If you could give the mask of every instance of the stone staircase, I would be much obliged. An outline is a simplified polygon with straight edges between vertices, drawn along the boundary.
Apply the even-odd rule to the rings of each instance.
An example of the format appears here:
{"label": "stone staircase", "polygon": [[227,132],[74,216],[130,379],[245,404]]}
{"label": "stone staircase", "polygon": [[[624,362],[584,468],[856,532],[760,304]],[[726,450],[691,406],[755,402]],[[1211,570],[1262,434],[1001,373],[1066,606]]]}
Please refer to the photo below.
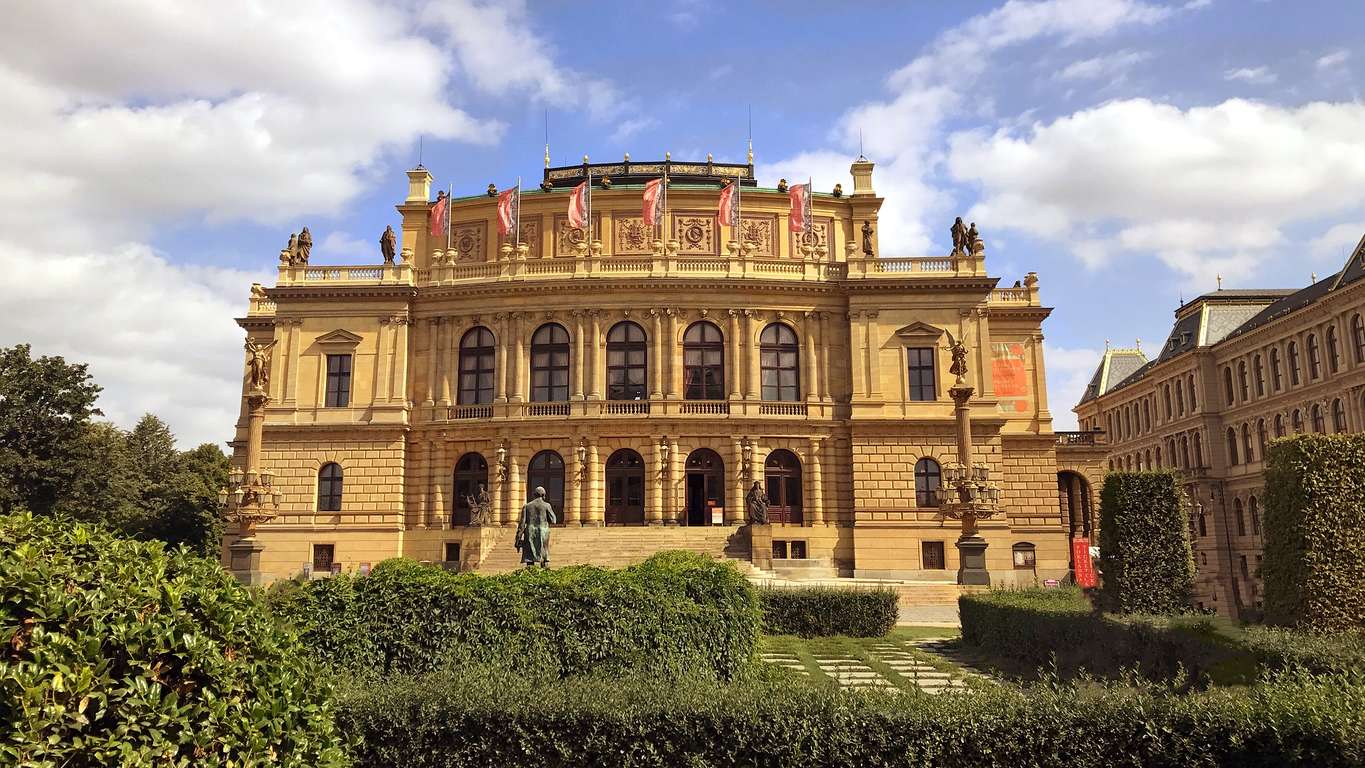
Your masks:
{"label": "stone staircase", "polygon": [[[749,560],[749,545],[747,533],[739,526],[667,526],[633,527],[556,527],[551,532],[550,561],[553,567],[586,564],[612,568],[618,568],[640,562],[662,550],[686,550],[718,558],[731,558],[746,574],[753,570]],[[483,541],[483,551],[477,567],[478,572],[487,574],[504,573],[521,567],[520,554],[513,545],[515,528],[498,528]]]}

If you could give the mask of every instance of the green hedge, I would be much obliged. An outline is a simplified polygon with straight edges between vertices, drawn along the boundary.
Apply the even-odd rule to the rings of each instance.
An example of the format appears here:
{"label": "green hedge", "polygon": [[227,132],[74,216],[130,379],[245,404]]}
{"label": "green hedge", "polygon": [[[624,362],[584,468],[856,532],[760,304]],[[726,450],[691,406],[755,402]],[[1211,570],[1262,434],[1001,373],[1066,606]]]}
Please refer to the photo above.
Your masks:
{"label": "green hedge", "polygon": [[1102,555],[1103,599],[1108,610],[1124,613],[1168,614],[1188,611],[1193,583],[1194,569],[1188,530],[1188,521],[1176,475],[1169,471],[1150,472],[1113,472],[1105,476],[1101,502],[1100,547]]}
{"label": "green hedge", "polygon": [[527,569],[499,576],[455,573],[405,560],[381,562],[369,576],[339,576],[271,592],[271,606],[301,631],[304,640],[324,662],[352,673],[415,674],[457,664],[494,663],[514,667],[528,675],[555,678],[596,671],[605,674],[645,673],[676,677],[694,674],[727,680],[738,676],[755,658],[760,615],[754,588],[733,565],[688,552],[665,552],[621,571],[580,566],[549,570]]}
{"label": "green hedge", "polygon": [[997,685],[957,696],[840,691],[833,686],[773,677],[717,686],[707,681],[579,678],[543,684],[516,674],[466,671],[419,680],[395,679],[342,697],[338,725],[362,738],[356,761],[367,768],[452,768],[521,765],[610,768],[769,766],[773,767],[936,766],[940,768],[1050,766],[1081,768],[1219,766],[1257,767],[1311,765],[1320,768],[1361,765],[1365,758],[1365,680],[1296,675],[1251,687],[1180,696],[1164,686],[1041,685],[1021,690]]}
{"label": "green hedge", "polygon": [[279,630],[267,612],[216,563],[179,550],[166,551],[161,543],[120,539],[103,530],[52,518],[19,515],[0,517],[0,765],[49,766],[163,765],[168,766],[332,766],[344,764],[343,742],[333,723],[328,684],[302,655],[295,638]]}
{"label": "green hedge", "polygon": [[813,586],[790,588],[766,588],[758,591],[763,614],[763,629],[766,633],[807,637],[842,635],[858,637],[878,637],[886,635],[895,627],[899,616],[898,594],[892,589],[858,589]]}
{"label": "green hedge", "polygon": [[1304,435],[1274,441],[1267,452],[1264,524],[1264,561],[1262,565],[1265,617],[1269,623],[1305,626],[1319,631],[1365,628],[1365,473],[1365,435]]}

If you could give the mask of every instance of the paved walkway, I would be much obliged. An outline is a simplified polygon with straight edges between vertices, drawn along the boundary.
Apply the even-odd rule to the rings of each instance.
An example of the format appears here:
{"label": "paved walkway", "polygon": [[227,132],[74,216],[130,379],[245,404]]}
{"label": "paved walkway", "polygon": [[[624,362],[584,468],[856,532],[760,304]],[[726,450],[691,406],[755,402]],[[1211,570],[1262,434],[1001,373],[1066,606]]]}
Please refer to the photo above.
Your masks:
{"label": "paved walkway", "polygon": [[962,669],[948,656],[940,653],[938,643],[953,642],[947,638],[932,638],[927,640],[907,641],[886,639],[867,646],[866,655],[850,652],[836,654],[800,651],[789,651],[764,653],[763,660],[801,675],[812,676],[812,666],[822,676],[832,680],[842,687],[861,690],[874,689],[896,693],[913,688],[934,695],[950,692],[971,693],[966,680],[972,678],[984,679],[980,674]]}
{"label": "paved walkway", "polygon": [[930,626],[935,627],[960,627],[960,621],[957,604],[949,605],[928,605],[904,606],[899,609],[898,625]]}

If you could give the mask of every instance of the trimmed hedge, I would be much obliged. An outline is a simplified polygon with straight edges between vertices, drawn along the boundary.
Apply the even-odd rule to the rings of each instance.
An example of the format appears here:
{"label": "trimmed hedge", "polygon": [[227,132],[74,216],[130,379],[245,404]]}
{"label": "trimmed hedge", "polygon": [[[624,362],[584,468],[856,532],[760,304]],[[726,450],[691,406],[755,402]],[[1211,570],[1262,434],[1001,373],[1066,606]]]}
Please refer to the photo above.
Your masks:
{"label": "trimmed hedge", "polygon": [[1264,560],[1262,567],[1265,617],[1268,623],[1301,626],[1319,631],[1365,628],[1365,472],[1365,435],[1301,435],[1272,442],[1267,453],[1264,525]]}
{"label": "trimmed hedge", "polygon": [[1168,614],[1188,611],[1193,586],[1194,568],[1186,516],[1177,477],[1172,471],[1150,472],[1111,472],[1105,476],[1101,501],[1100,546],[1102,559],[1103,601],[1106,609],[1122,613]]}
{"label": "trimmed hedge", "polygon": [[509,666],[531,677],[556,678],[596,671],[605,674],[648,673],[674,678],[694,674],[721,679],[734,679],[755,660],[760,615],[754,588],[733,565],[688,552],[663,552],[621,571],[582,566],[551,570],[528,569],[497,576],[455,573],[403,559],[381,562],[369,576],[342,576],[312,581],[270,593],[275,611],[300,629],[304,641],[324,661],[350,674],[415,674],[453,665],[488,663]]}
{"label": "trimmed hedge", "polygon": [[1022,690],[993,685],[962,696],[840,691],[834,686],[776,676],[721,685],[705,681],[577,678],[544,684],[507,672],[469,670],[420,680],[396,679],[345,695],[340,703],[339,726],[362,737],[356,761],[367,768],[456,768],[497,765],[582,766],[609,768],[772,766],[938,766],[942,768],[1048,766],[1079,768],[1221,766],[1281,768],[1288,765],[1358,766],[1365,762],[1365,680],[1298,674],[1251,687],[1180,696],[1164,686],[1040,685]]}
{"label": "trimmed hedge", "polygon": [[895,627],[899,617],[898,594],[892,589],[857,589],[812,586],[792,588],[766,588],[758,591],[762,608],[764,633],[808,637],[843,635],[858,637],[882,637]]}
{"label": "trimmed hedge", "polygon": [[216,563],[161,544],[117,538],[106,531],[58,519],[20,514],[0,518],[0,765],[51,766],[161,765],[170,766],[344,766],[343,740],[333,724],[329,685],[302,655],[295,637],[281,631],[265,610]]}

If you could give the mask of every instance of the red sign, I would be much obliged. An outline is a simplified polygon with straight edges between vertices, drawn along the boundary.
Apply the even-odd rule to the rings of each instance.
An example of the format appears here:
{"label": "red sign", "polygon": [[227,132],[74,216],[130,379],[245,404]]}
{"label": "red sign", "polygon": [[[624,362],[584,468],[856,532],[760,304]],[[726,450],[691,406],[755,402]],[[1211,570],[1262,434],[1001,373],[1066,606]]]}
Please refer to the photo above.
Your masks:
{"label": "red sign", "polygon": [[1090,542],[1088,538],[1074,538],[1071,542],[1075,581],[1077,585],[1086,588],[1092,588],[1097,586],[1097,580],[1090,554]]}

